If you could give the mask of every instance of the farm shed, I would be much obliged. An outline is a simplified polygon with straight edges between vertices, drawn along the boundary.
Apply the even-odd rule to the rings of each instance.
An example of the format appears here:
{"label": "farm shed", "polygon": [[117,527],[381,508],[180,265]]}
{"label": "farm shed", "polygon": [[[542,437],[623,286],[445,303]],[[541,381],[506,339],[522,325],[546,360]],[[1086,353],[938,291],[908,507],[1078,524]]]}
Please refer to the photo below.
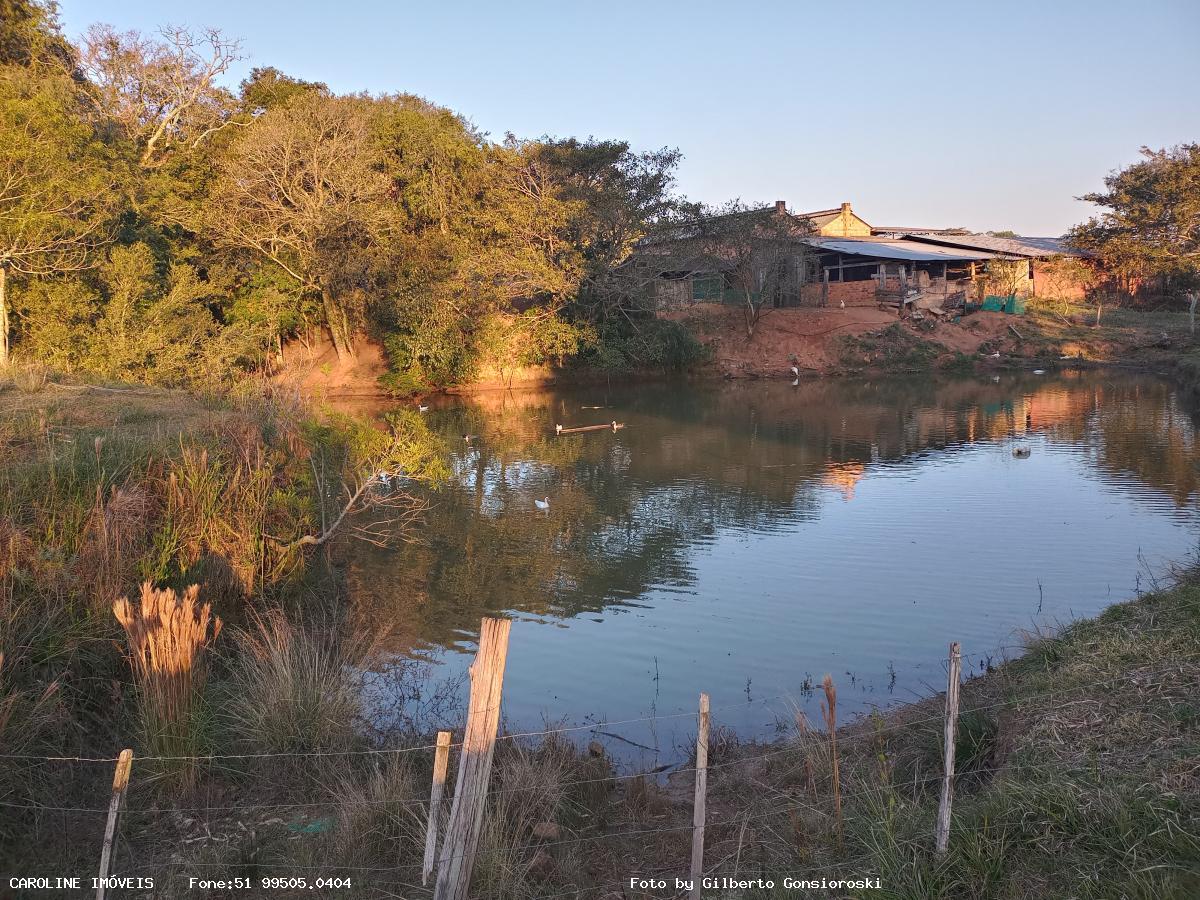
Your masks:
{"label": "farm shed", "polygon": [[940,232],[924,232],[908,234],[905,239],[918,243],[963,251],[985,251],[1012,260],[1027,260],[1027,265],[1004,291],[1022,296],[1038,296],[1080,300],[1085,297],[1095,274],[1085,262],[1088,258],[1087,254],[1069,247],[1062,239],[1049,237],[1003,237],[985,234]]}
{"label": "farm shed", "polygon": [[806,237],[802,241],[814,249],[817,262],[812,280],[804,286],[803,305],[869,306],[895,299],[912,289],[924,295],[943,299],[967,290],[976,274],[976,266],[998,255],[989,251],[948,248],[901,239],[879,237],[861,238]]}

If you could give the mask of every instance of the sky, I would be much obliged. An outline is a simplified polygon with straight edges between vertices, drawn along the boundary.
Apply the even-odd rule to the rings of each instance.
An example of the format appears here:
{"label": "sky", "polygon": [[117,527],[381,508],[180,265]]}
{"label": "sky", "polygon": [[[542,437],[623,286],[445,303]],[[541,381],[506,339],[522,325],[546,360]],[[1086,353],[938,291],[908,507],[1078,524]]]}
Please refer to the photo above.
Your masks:
{"label": "sky", "polygon": [[227,80],[232,87],[254,66],[273,66],[295,77],[323,82],[336,92],[414,93],[457,111],[493,137],[577,136],[628,140],[635,149],[679,148],[679,189],[690,198],[712,203],[786,200],[795,212],[850,203],[870,224],[1016,231],[1028,235],[1057,235],[1095,212],[1077,196],[1103,188],[1103,176],[1138,159],[1138,149],[1200,140],[1200,3],[1195,0],[1009,0],[1005,3],[760,0],[488,2],[273,0],[60,0],[63,29],[75,39],[94,21],[149,32],[164,24],[212,25],[241,40],[244,56]]}

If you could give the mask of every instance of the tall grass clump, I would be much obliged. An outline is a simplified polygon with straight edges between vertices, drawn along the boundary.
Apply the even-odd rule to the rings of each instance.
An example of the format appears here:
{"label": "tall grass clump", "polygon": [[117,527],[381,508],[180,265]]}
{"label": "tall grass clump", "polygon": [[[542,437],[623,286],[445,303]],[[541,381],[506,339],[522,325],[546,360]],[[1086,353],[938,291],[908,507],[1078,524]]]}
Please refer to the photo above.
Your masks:
{"label": "tall grass clump", "polygon": [[192,585],[180,597],[171,589],[158,590],[148,581],[142,585],[140,603],[136,608],[127,598],[120,598],[113,606],[114,614],[126,633],[131,661],[138,687],[139,710],[146,743],[153,756],[173,757],[164,771],[188,786],[194,784],[198,768],[194,759],[203,749],[203,730],[200,717],[203,688],[207,672],[205,652],[221,630],[221,619],[211,616],[211,604],[199,604],[199,585]]}
{"label": "tall grass clump", "polygon": [[[59,695],[60,682],[56,679],[44,685],[26,685],[13,677],[19,665],[28,665],[27,659],[9,657],[0,648],[0,746],[6,755],[17,756],[36,752],[41,747],[61,718]],[[0,796],[12,803],[29,797],[29,768],[16,760],[0,759]],[[12,809],[9,815],[0,816],[0,845],[13,838],[21,823]]]}
{"label": "tall grass clump", "polygon": [[240,745],[253,753],[310,753],[346,750],[360,743],[361,704],[355,671],[367,655],[349,654],[333,634],[318,634],[291,624],[278,612],[262,616],[253,628],[239,633],[240,658],[231,679],[231,695],[227,704],[228,726]]}
{"label": "tall grass clump", "polygon": [[100,483],[96,485],[94,504],[84,526],[79,549],[72,569],[77,577],[86,573],[91,586],[93,608],[102,609],[110,608],[121,599],[132,574],[148,546],[153,502],[144,486],[132,483],[122,487],[114,487],[106,499]]}
{"label": "tall grass clump", "polygon": [[336,805],[336,824],[321,854],[323,864],[360,867],[420,865],[424,849],[426,817],[422,804],[428,799],[428,776],[419,774],[403,754],[379,758],[365,775],[340,774],[330,787],[332,804]]}

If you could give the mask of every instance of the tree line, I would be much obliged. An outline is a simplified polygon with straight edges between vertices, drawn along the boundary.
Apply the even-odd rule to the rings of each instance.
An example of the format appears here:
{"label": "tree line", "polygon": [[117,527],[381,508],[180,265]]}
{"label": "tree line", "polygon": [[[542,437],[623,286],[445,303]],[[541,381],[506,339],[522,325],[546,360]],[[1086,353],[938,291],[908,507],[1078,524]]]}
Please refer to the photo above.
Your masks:
{"label": "tree line", "polygon": [[[686,201],[675,190],[678,150],[635,151],[623,140],[489,138],[461,115],[413,94],[343,95],[269,67],[254,68],[234,91],[223,85],[243,54],[239,43],[215,29],[165,28],[151,35],[96,24],[75,44],[63,37],[52,4],[35,0],[0,0],[0,366],[17,355],[69,372],[116,379],[211,384],[280,363],[287,340],[323,333],[341,360],[353,360],[367,337],[384,345],[390,370],[385,384],[402,393],[472,380],[484,365],[496,373],[548,362],[616,369],[681,366],[701,358],[702,348],[686,328],[653,317],[654,276],[663,271],[686,277],[704,260],[726,269],[740,257],[724,225],[718,249],[703,253],[674,234],[707,235],[710,222],[745,222],[746,285],[747,335],[752,336],[759,307],[780,292],[766,282],[796,278],[793,266],[780,264],[779,241],[740,203],[714,211]],[[1200,144],[1158,151],[1106,179],[1107,191],[1086,196],[1103,212],[1071,232],[1069,239],[1130,280],[1158,277],[1169,291],[1195,289],[1200,274]],[[638,246],[652,249],[650,267],[630,259]]]}
{"label": "tree line", "polygon": [[610,368],[682,364],[699,353],[699,346],[676,326],[643,315],[616,273],[636,242],[653,228],[694,208],[674,192],[678,150],[635,152],[623,141],[489,138],[461,115],[412,94],[343,95],[268,67],[254,68],[234,91],[221,83],[241,57],[241,46],[219,31],[166,28],[153,36],[96,24],[75,45],[63,37],[52,6],[31,0],[0,1],[0,365],[17,354],[72,373],[167,383],[211,382],[275,363],[289,338],[323,331],[340,359],[353,359],[368,336],[386,347],[391,388],[411,392],[471,379],[482,363],[499,370],[568,359]]}

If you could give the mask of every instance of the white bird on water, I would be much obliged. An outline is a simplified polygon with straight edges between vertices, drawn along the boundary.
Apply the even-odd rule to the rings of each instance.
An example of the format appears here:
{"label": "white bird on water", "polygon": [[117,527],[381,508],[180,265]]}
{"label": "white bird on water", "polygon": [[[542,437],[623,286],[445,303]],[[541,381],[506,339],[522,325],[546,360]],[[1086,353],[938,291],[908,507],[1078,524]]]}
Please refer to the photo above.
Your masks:
{"label": "white bird on water", "polygon": [[800,373],[799,369],[796,365],[792,365],[790,370],[794,377],[798,378]]}
{"label": "white bird on water", "polygon": [[429,407],[426,405],[417,404],[419,405],[417,407],[419,412],[423,413],[428,411]]}
{"label": "white bird on water", "polygon": [[547,497],[541,500],[535,499],[534,501],[535,505],[538,509],[548,511],[550,507],[549,499],[547,495]]}

